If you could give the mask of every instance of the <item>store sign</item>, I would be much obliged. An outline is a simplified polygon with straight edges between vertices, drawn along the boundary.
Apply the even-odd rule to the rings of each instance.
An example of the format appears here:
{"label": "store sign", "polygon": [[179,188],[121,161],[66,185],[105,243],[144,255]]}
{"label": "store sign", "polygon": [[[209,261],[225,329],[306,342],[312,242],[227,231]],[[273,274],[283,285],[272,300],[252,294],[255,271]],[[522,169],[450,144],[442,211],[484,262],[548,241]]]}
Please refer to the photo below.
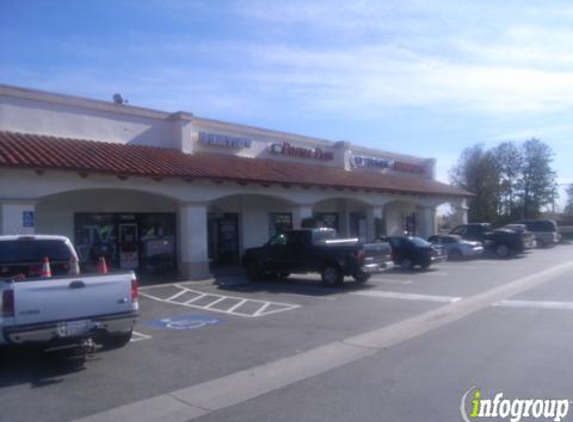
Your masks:
{"label": "store sign", "polygon": [[204,132],[199,132],[199,141],[202,145],[211,146],[218,146],[223,147],[240,149],[241,148],[250,148],[252,141],[249,139],[216,134]]}
{"label": "store sign", "polygon": [[361,156],[353,156],[351,159],[351,163],[353,167],[357,168],[384,169],[388,168],[396,171],[414,173],[423,173],[425,169],[423,166],[411,163],[375,157]]}
{"label": "store sign", "polygon": [[409,163],[397,161],[395,161],[392,166],[393,170],[404,172],[415,173],[423,173],[424,171],[424,167],[420,165]]}
{"label": "store sign", "polygon": [[356,168],[364,168],[383,169],[390,168],[393,163],[392,161],[385,159],[372,157],[360,156],[353,156],[351,160],[351,164]]}
{"label": "store sign", "polygon": [[291,144],[285,142],[283,143],[277,143],[271,144],[270,149],[271,153],[292,157],[313,159],[326,161],[333,160],[334,156],[332,152],[325,151],[318,147],[314,148],[309,148],[292,146]]}

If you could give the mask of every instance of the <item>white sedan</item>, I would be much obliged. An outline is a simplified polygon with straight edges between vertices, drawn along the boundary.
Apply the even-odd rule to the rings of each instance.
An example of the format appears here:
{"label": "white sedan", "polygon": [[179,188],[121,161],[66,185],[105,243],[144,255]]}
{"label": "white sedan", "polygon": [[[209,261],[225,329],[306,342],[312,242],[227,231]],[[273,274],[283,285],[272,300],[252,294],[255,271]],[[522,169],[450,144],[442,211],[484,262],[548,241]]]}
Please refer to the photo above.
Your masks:
{"label": "white sedan", "polygon": [[448,259],[453,260],[480,256],[483,252],[484,248],[481,242],[465,240],[460,236],[456,235],[434,235],[427,239],[430,243],[442,246],[447,251]]}

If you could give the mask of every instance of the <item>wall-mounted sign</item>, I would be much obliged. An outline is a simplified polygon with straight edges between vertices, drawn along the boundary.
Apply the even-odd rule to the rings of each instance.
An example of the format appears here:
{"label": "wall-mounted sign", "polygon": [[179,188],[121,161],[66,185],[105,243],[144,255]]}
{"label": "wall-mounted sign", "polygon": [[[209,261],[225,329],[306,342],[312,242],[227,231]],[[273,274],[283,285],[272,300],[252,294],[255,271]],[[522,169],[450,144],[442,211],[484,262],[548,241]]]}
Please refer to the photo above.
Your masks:
{"label": "wall-mounted sign", "polygon": [[420,165],[409,163],[397,161],[395,161],[392,166],[393,170],[405,172],[416,173],[423,173],[424,171],[424,167]]}
{"label": "wall-mounted sign", "polygon": [[27,228],[31,228],[34,227],[34,211],[23,211],[22,215],[23,221],[23,227]]}
{"label": "wall-mounted sign", "polygon": [[360,156],[353,156],[351,159],[351,164],[356,168],[366,168],[383,169],[390,168],[393,162],[391,160],[380,158]]}
{"label": "wall-mounted sign", "polygon": [[288,143],[284,142],[285,143],[275,143],[270,145],[270,151],[275,154],[279,154],[292,157],[303,158],[307,158],[326,161],[333,160],[334,156],[332,152],[325,151],[318,147],[314,148],[310,148],[300,147],[293,146]]}
{"label": "wall-mounted sign", "polygon": [[218,146],[230,148],[250,148],[252,141],[249,139],[229,136],[204,132],[199,132],[199,141],[202,145],[213,146]]}

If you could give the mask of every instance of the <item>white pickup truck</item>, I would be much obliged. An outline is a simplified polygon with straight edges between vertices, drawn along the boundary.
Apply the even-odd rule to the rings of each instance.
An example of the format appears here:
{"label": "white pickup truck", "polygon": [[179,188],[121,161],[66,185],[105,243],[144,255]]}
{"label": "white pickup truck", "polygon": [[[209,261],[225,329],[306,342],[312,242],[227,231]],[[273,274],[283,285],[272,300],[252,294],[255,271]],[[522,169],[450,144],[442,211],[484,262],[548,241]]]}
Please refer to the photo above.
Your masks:
{"label": "white pickup truck", "polygon": [[[77,254],[68,238],[61,236],[35,235],[18,236],[0,236],[0,345],[35,345],[45,348],[82,344],[87,340],[100,344],[107,348],[121,347],[129,342],[138,314],[138,287],[134,272],[124,272],[105,274],[81,275],[77,269]],[[52,276],[46,277],[47,273],[44,264],[49,261]]]}

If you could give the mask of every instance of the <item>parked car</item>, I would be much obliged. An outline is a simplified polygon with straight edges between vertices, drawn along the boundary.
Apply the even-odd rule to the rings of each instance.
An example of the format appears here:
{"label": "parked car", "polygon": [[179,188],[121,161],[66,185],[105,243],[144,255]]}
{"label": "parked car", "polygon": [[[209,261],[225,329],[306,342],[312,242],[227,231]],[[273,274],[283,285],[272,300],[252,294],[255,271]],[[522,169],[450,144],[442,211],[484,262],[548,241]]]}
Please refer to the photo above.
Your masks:
{"label": "parked car", "polygon": [[460,236],[464,239],[474,241],[480,241],[484,247],[484,251],[492,252],[501,258],[505,258],[522,253],[525,249],[524,244],[524,239],[522,234],[512,230],[506,229],[494,229],[490,223],[471,223],[457,226],[449,233]]}
{"label": "parked car", "polygon": [[448,259],[453,260],[480,256],[483,252],[484,248],[481,242],[465,240],[460,235],[435,235],[428,238],[428,241],[434,245],[443,247],[447,253]]}
{"label": "parked car", "polygon": [[121,347],[129,342],[138,314],[138,289],[135,275],[132,271],[106,274],[80,275],[77,260],[77,253],[68,238],[61,236],[29,235],[23,236],[0,236],[0,295],[1,299],[0,330],[0,345],[34,345],[43,348],[84,345],[86,341],[99,343],[108,348]]}
{"label": "parked car", "polygon": [[535,235],[538,247],[544,247],[553,246],[560,242],[560,235],[556,221],[550,220],[521,220],[516,222],[519,224],[523,224]]}
{"label": "parked car", "polygon": [[435,263],[446,260],[447,256],[443,247],[434,245],[419,237],[391,236],[380,238],[390,243],[392,250],[392,257],[394,264],[405,270],[410,270],[417,266],[426,269]]}
{"label": "parked car", "polygon": [[282,232],[274,236],[262,247],[247,249],[242,260],[248,279],[252,281],[275,277],[287,277],[292,273],[320,272],[324,284],[338,284],[343,282],[344,276],[353,276],[357,282],[366,282],[372,274],[392,267],[391,252],[390,244],[384,243],[360,244],[358,239],[339,239],[335,230],[327,228],[314,228]]}
{"label": "parked car", "polygon": [[524,243],[524,249],[532,249],[537,247],[536,236],[532,232],[528,230],[527,226],[524,224],[512,224],[507,224],[501,228],[512,230],[522,234],[522,238]]}

